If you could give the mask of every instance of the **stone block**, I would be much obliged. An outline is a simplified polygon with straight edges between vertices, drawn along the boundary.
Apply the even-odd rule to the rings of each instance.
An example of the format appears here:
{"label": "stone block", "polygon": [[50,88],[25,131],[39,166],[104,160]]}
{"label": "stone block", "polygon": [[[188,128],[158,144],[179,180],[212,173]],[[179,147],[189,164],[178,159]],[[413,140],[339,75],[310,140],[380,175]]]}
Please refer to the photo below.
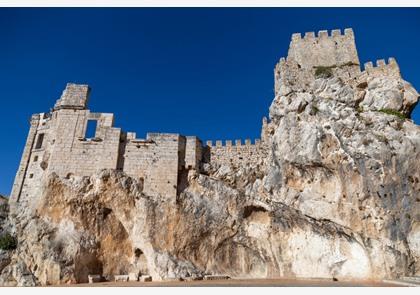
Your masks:
{"label": "stone block", "polygon": [[152,281],[152,277],[149,275],[144,275],[140,276],[140,281],[143,282],[150,282]]}
{"label": "stone block", "polygon": [[139,279],[139,274],[137,273],[129,273],[129,281],[138,281]]}
{"label": "stone block", "polygon": [[127,282],[129,279],[129,275],[115,275],[114,278],[115,282]]}
{"label": "stone block", "polygon": [[102,280],[102,276],[100,275],[94,274],[96,275],[88,275],[88,280],[89,284],[95,283],[97,282],[101,282]]}

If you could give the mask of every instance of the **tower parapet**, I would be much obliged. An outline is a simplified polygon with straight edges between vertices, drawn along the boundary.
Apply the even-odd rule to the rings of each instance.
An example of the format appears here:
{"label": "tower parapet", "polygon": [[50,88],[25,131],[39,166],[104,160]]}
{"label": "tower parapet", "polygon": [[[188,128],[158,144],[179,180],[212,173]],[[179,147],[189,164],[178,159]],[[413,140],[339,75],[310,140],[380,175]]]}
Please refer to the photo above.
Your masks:
{"label": "tower parapet", "polygon": [[332,30],[330,34],[325,30],[319,31],[317,35],[313,32],[305,32],[303,39],[300,33],[293,34],[289,48],[287,60],[296,62],[301,68],[308,69],[321,66],[328,67],[349,64],[359,65],[359,60],[356,48],[353,30],[348,28],[344,30],[344,34],[342,34],[340,29]]}
{"label": "tower parapet", "polygon": [[329,32],[325,30],[320,31],[316,34],[313,32],[306,32],[302,38],[302,33],[296,33],[292,35],[287,58],[281,58],[275,69],[275,95],[285,95],[291,91],[301,91],[312,83],[317,77],[319,73],[323,74],[326,73],[332,76],[340,77],[345,82],[349,81],[360,75],[360,64],[356,48],[354,33],[352,29],[346,28],[343,33],[338,29]]}
{"label": "tower parapet", "polygon": [[365,63],[364,66],[364,70],[361,77],[366,76],[386,75],[389,76],[401,76],[399,66],[395,58],[391,57],[389,59],[388,57],[388,62],[386,63],[385,59],[381,59],[377,60],[375,65],[370,61]]}

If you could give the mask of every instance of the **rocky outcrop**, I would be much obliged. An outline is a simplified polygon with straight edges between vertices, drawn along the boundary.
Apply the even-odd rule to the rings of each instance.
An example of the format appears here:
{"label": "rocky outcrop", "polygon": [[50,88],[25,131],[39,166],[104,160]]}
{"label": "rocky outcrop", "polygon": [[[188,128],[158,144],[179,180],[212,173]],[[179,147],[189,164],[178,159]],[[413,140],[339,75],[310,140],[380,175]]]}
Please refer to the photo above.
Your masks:
{"label": "rocky outcrop", "polygon": [[8,200],[8,199],[0,195],[0,235],[2,234],[5,228],[9,209]]}
{"label": "rocky outcrop", "polygon": [[200,170],[190,169],[176,198],[146,195],[143,191],[143,184],[120,171],[103,170],[88,177],[69,176],[63,179],[54,174],[46,175],[38,192],[11,207],[11,232],[17,236],[18,248],[6,255],[0,252],[0,285],[40,285],[87,282],[89,274],[101,274],[109,279],[118,274],[138,273],[151,275],[154,280],[199,277],[208,274],[254,278],[293,277],[319,277],[345,279],[382,279],[420,274],[420,127],[410,120],[410,114],[418,100],[419,94],[408,82],[404,81],[394,65],[391,71],[361,71],[354,62],[314,68],[306,67],[304,72],[296,61],[289,59],[280,61],[275,97],[270,108],[270,119],[264,122],[261,140],[269,154],[257,163],[249,162],[243,165],[206,163]]}

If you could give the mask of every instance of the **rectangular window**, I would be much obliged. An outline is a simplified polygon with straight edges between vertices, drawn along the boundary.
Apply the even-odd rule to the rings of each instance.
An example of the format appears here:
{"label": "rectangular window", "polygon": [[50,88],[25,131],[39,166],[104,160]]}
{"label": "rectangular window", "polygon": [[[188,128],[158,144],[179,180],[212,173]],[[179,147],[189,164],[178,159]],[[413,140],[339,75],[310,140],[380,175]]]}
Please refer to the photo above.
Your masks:
{"label": "rectangular window", "polygon": [[85,138],[95,138],[96,131],[97,125],[97,120],[88,120],[87,125],[86,131]]}
{"label": "rectangular window", "polygon": [[44,134],[42,133],[38,135],[37,143],[36,144],[35,149],[40,149],[42,146],[44,138]]}

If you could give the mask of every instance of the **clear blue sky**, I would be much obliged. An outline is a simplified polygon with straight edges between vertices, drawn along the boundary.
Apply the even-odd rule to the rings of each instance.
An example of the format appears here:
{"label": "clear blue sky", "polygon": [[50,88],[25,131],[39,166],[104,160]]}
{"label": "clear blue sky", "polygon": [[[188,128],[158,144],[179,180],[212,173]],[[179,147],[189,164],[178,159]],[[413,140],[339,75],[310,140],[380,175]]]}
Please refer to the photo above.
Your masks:
{"label": "clear blue sky", "polygon": [[[97,112],[114,112],[116,117],[116,125],[127,131],[134,131],[142,138],[146,132],[177,132],[187,135],[197,135],[204,140],[259,138],[262,117],[267,115],[269,106],[273,98],[273,68],[280,57],[286,56],[291,33],[351,27],[355,32],[359,56],[362,63],[392,56],[398,60],[404,78],[420,90],[420,9],[353,9],[223,8],[186,9],[182,8],[152,9],[147,8],[91,9],[62,8],[58,9],[14,9],[0,8],[0,96],[1,100],[0,193],[9,195],[27,135],[30,114],[48,111],[59,97],[67,82],[86,83],[92,87],[90,109]],[[414,111],[414,121],[420,123],[420,107]]]}

